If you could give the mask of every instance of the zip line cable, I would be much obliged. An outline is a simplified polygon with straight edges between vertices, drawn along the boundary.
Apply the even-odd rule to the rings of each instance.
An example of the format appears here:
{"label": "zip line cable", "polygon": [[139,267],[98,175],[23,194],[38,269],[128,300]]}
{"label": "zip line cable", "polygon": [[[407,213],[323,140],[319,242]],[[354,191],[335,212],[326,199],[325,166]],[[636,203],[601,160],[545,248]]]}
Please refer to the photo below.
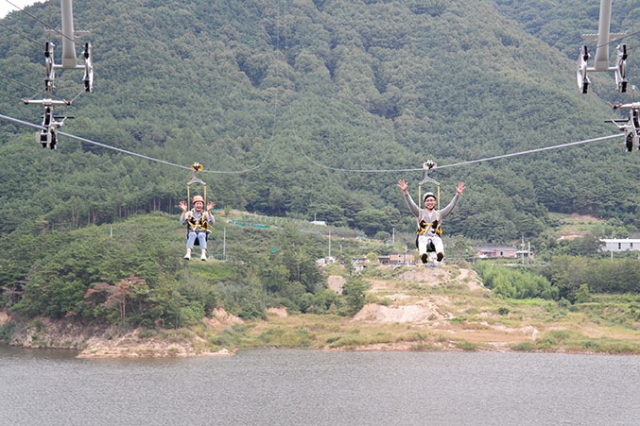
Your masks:
{"label": "zip line cable", "polygon": [[[25,88],[31,91],[36,93],[32,95],[29,99],[30,100],[34,99],[37,96],[46,91],[46,89],[39,90],[29,85],[23,83],[13,78],[2,75],[0,75],[0,78],[4,79],[14,84]],[[77,98],[85,92],[84,88],[78,92],[72,99],[67,102],[73,103]],[[61,87],[55,86],[62,90],[67,91],[71,90],[72,85],[67,86],[63,84]],[[17,99],[23,100],[27,98],[23,97]],[[58,96],[57,98],[60,100],[64,100]],[[11,94],[7,96],[12,96]]]}
{"label": "zip line cable", "polygon": [[[601,45],[597,45],[596,48],[602,47],[603,46],[610,45],[633,36],[640,34],[640,31],[634,31],[614,40],[610,41],[607,43]],[[637,46],[638,45],[634,46],[637,47]]]}
{"label": "zip line cable", "polygon": [[188,167],[162,160],[140,154],[130,151],[100,143],[92,140],[80,137],[70,134],[64,132],[58,131],[57,133],[77,140],[83,142],[95,145],[104,148],[109,149],[125,154],[134,156],[155,162],[179,168],[183,169],[190,170],[190,167]]}
{"label": "zip line cable", "polygon": [[10,1],[8,0],[4,0],[19,11],[25,14],[44,26],[46,27],[44,28],[50,27],[50,31],[54,32],[59,35],[63,38],[75,43],[77,41],[72,38],[68,37],[60,31],[53,28],[51,27],[53,26],[44,22],[34,15],[31,14],[22,8],[16,5]]}
{"label": "zip line cable", "polygon": [[[276,90],[273,101],[273,123],[271,131],[271,143],[259,163],[255,166],[240,170],[231,171],[213,170],[200,170],[204,173],[225,174],[242,174],[251,172],[263,166],[270,157],[276,144],[275,137],[278,119],[278,109],[279,95]],[[191,168],[140,154],[71,134],[57,130],[57,134],[63,135],[76,140],[125,154],[145,159],[151,161],[183,169],[191,170]],[[278,28],[278,33],[273,60],[276,77],[278,77],[280,70],[278,63],[280,24],[281,26],[280,7],[280,2],[278,1],[276,20],[276,28]],[[47,130],[45,127],[4,115],[0,114],[1,118],[20,124],[25,125],[42,130]],[[9,4],[32,18],[46,27],[52,27],[28,12],[8,0],[4,0]],[[31,90],[37,91],[38,90],[8,77],[0,76],[13,83]],[[67,39],[63,33],[52,28],[52,31]],[[70,102],[72,102],[81,95],[84,91],[80,91]],[[26,37],[30,41],[35,41]],[[6,95],[13,98],[12,95]]]}
{"label": "zip line cable", "polygon": [[32,17],[34,16],[32,16],[21,7],[13,3],[9,0],[5,0],[6,4],[7,3],[15,8],[14,12],[17,11],[24,13]]}
{"label": "zip line cable", "polygon": [[[585,140],[573,142],[519,152],[490,157],[474,160],[467,161],[434,167],[433,170],[445,168],[456,167],[464,165],[490,161],[539,152],[595,142],[624,136],[624,134],[617,134],[608,136]],[[344,172],[367,173],[390,173],[401,172],[424,171],[424,168],[396,169],[385,170],[369,169],[348,169],[336,168],[320,164],[305,155],[306,158],[314,164],[329,170]]]}
{"label": "zip line cable", "polygon": [[[600,141],[617,138],[625,135],[623,134],[616,134],[607,136],[596,138],[572,142],[514,153],[506,154],[474,160],[467,161],[440,166],[435,166],[433,170],[444,168],[456,167],[464,165],[490,161],[506,158],[550,150],[557,149]],[[299,144],[295,142],[296,146],[304,158],[311,163],[327,170],[342,172],[363,173],[394,173],[418,171],[424,171],[424,168],[394,169],[349,169],[333,167],[322,164],[309,157]],[[294,141],[299,138],[294,129]]]}
{"label": "zip line cable", "polygon": [[0,27],[2,27],[7,30],[33,43],[38,43],[38,41],[37,40],[32,38],[26,34],[15,30],[4,24],[3,25],[0,21]]}
{"label": "zip line cable", "polygon": [[471,160],[452,164],[434,167],[434,169],[448,168],[488,161],[507,158],[539,152],[573,146],[606,140],[625,136],[623,133],[579,141],[546,147],[539,148],[515,153],[507,154],[475,160]]}
{"label": "zip line cable", "polygon": [[36,89],[29,85],[23,83],[10,77],[4,76],[5,75],[0,75],[0,77],[17,85],[28,89],[32,91],[36,91],[39,89]]}
{"label": "zip line cable", "polygon": [[[39,90],[29,85],[23,83],[10,77],[0,75],[0,78],[4,79],[14,84],[25,88],[36,93],[29,98],[31,101],[33,98],[46,91],[46,89]],[[18,99],[24,102],[25,98],[23,97],[18,97],[11,95],[7,94],[7,96]],[[80,95],[83,91],[81,92],[72,99],[71,99],[70,103],[74,102]]]}
{"label": "zip line cable", "polygon": [[[147,156],[77,136],[64,132],[58,131],[57,133],[80,141],[125,154],[168,165],[184,169],[190,170],[190,167],[188,167]],[[274,143],[272,143],[260,163],[256,166],[241,170],[233,171],[201,170],[205,173],[234,174],[240,174],[250,172],[257,169],[263,165],[270,156]],[[8,0],[4,0],[9,4],[15,8],[43,25],[51,31],[71,41],[76,41],[65,36],[62,32],[55,29],[51,25],[44,22],[40,19],[17,5]],[[11,117],[0,114],[0,118],[3,118],[13,122],[43,130],[47,130],[44,127]],[[277,114],[278,94],[276,92],[274,103],[274,121],[271,139],[274,140],[277,118]],[[37,92],[31,99],[42,92],[11,78],[0,75],[3,78],[13,83]],[[38,42],[26,35],[11,29],[3,24],[0,24],[4,27],[24,38],[31,42]],[[84,91],[81,91],[71,99],[70,103],[76,100]],[[277,69],[277,57],[276,59],[276,71]],[[13,98],[12,95],[6,95]]]}
{"label": "zip line cable", "polygon": [[[274,148],[275,142],[275,136],[277,128],[278,112],[278,100],[279,100],[277,87],[274,94],[273,107],[273,120],[271,132],[271,142],[267,150],[266,154],[262,159],[259,164],[243,171],[233,172],[227,172],[230,173],[234,173],[238,174],[243,173],[247,173],[256,170],[266,163],[267,160],[270,156]],[[276,49],[274,57],[274,61],[277,78],[279,74],[278,59],[279,45],[280,25],[279,0],[278,2],[278,11],[276,15],[276,27],[277,31],[276,44]],[[224,172],[219,172],[203,170],[204,173],[222,173]]]}
{"label": "zip line cable", "polygon": [[[140,154],[104,144],[84,138],[58,131],[57,133],[80,141],[98,146],[125,154],[168,165],[188,170],[191,168],[184,166],[180,165]],[[0,114],[0,118],[6,119],[10,121],[20,124],[29,126],[38,129],[45,130],[47,129],[42,126],[34,124],[21,120],[10,117]]]}
{"label": "zip line cable", "polygon": [[[439,169],[448,168],[513,157],[551,150],[617,138],[625,135],[623,133],[578,141],[513,153],[460,162],[446,165],[434,166],[434,170]],[[128,155],[134,156],[148,160],[183,169],[190,170],[190,167],[184,166],[133,152],[63,132],[58,131],[58,134],[63,135],[76,140],[119,152]],[[420,171],[424,171],[424,168],[390,169],[350,169],[338,168],[324,165],[312,159],[302,151],[303,156],[310,162],[315,165],[322,168],[333,171],[357,173],[394,173]],[[207,173],[226,174],[241,174],[250,172],[255,170],[264,164],[268,156],[267,154],[257,166],[243,170],[235,171],[225,171],[203,170],[201,171]],[[0,114],[0,118],[38,129],[46,129],[41,126]],[[268,154],[269,154],[275,144],[271,144]],[[297,143],[298,149],[301,149]]]}
{"label": "zip line cable", "polygon": [[[185,166],[167,161],[148,156],[109,145],[64,132],[58,130],[57,134],[66,136],[73,139],[124,154],[141,158],[151,161],[186,170],[191,170],[190,166]],[[258,168],[265,162],[264,158],[261,163],[255,167],[242,170],[234,171],[201,170],[204,173],[227,174],[241,174],[250,172]],[[46,130],[46,128],[42,126],[25,121],[0,114],[0,118],[31,127],[42,130]]]}
{"label": "zip line cable", "polygon": [[[14,79],[4,76],[0,75],[0,78],[2,78],[16,85],[18,85],[26,88],[30,90],[37,90],[29,86],[24,84]],[[24,98],[12,95],[3,91],[0,94],[1,94],[12,99],[16,99],[22,102],[24,102]]]}
{"label": "zip line cable", "polygon": [[[190,166],[185,166],[126,150],[61,131],[57,131],[57,134],[66,136],[70,138],[106,149],[112,150],[123,154],[133,156],[166,165],[186,170],[191,170]],[[271,133],[271,138],[272,142],[259,164],[253,167],[241,170],[233,171],[205,170],[200,171],[204,173],[223,174],[242,174],[251,172],[261,167],[267,160],[270,156],[275,144],[275,137],[278,115],[277,109],[278,103],[278,92],[274,95],[273,118],[273,125]],[[45,127],[1,114],[0,118],[31,127],[42,130],[47,130]],[[276,44],[275,68],[277,73],[279,69],[277,65],[277,53],[279,50]],[[10,78],[4,77],[8,80],[25,87],[30,87]],[[71,102],[83,93],[81,92],[73,98]],[[278,13],[278,29],[280,20]]]}
{"label": "zip line cable", "polygon": [[[448,168],[507,158],[584,144],[606,140],[624,136],[623,134],[612,135],[551,146],[513,153],[437,166],[433,170]],[[57,133],[79,141],[150,161],[186,170],[192,170],[189,167],[126,150],[64,132],[58,131]],[[242,174],[251,172],[261,167],[270,156],[276,144],[274,138],[276,131],[278,119],[278,91],[274,95],[273,118],[273,125],[271,133],[271,143],[265,155],[258,165],[242,170],[234,171],[202,170],[203,173],[228,174]],[[333,171],[353,173],[394,173],[418,171],[423,172],[424,168],[386,169],[352,169],[333,167],[322,164],[309,157],[296,141],[296,146],[306,160],[318,167]],[[279,71],[278,63],[280,19],[280,2],[278,1],[276,14],[278,33],[274,55],[276,78]],[[0,118],[38,129],[47,130],[42,126],[38,125],[1,114]],[[39,19],[13,4],[9,0],[5,1],[42,23]],[[21,85],[22,84],[7,77],[7,79]],[[59,31],[53,30],[58,33],[64,37]]]}
{"label": "zip line cable", "polygon": [[[28,16],[44,26],[49,36],[54,33],[58,35],[63,39],[70,41],[75,44],[76,40],[73,36],[69,37],[59,30],[53,28],[51,13],[51,4],[50,2],[47,8],[49,11],[49,24],[40,19],[36,16],[28,12],[24,9],[13,3],[9,0],[4,0],[18,11]],[[34,43],[39,43],[38,40],[32,38],[25,34],[21,33],[6,26],[4,24],[0,24],[3,27],[17,34],[28,41]],[[75,101],[80,96],[84,94],[87,90],[83,90],[74,96],[71,102]],[[43,91],[32,89],[38,93],[32,95],[30,99],[33,99]],[[80,31],[76,31],[77,34]]]}
{"label": "zip line cable", "polygon": [[77,98],[86,92],[84,89],[82,89],[72,98],[68,101],[69,103],[70,104],[74,102]]}

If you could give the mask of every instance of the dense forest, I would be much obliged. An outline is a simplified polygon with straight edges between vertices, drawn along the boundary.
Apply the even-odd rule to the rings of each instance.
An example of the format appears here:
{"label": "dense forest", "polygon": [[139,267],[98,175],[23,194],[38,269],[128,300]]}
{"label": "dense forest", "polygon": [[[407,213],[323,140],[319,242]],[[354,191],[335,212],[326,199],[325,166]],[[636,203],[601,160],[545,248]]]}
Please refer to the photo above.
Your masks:
{"label": "dense forest", "polygon": [[[177,226],[178,201],[186,198],[190,163],[203,163],[208,197],[217,207],[293,219],[318,220],[364,232],[368,237],[387,238],[394,232],[412,233],[413,225],[396,184],[401,177],[409,182],[415,200],[419,191],[435,190],[433,185],[420,188],[423,161],[432,159],[439,165],[430,175],[441,183],[441,203],[448,203],[459,180],[467,184],[462,200],[446,224],[445,233],[487,243],[509,243],[524,236],[548,256],[576,247],[558,245],[546,231],[554,225],[549,213],[581,213],[609,220],[608,231],[630,236],[639,226],[637,171],[640,153],[624,153],[622,137],[488,161],[477,160],[614,135],[618,129],[604,120],[619,117],[606,102],[629,100],[633,94],[617,95],[611,75],[594,75],[593,92],[581,96],[575,84],[575,59],[581,44],[580,33],[597,31],[598,3],[488,0],[308,1],[232,0],[139,0],[125,1],[92,0],[74,3],[75,30],[91,30],[81,39],[92,44],[95,78],[94,93],[82,93],[81,71],[58,71],[54,95],[75,102],[55,112],[72,116],[61,130],[86,141],[60,135],[56,152],[44,149],[34,142],[34,129],[9,120],[0,120],[0,241],[4,252],[0,273],[4,304],[29,314],[100,316],[98,298],[107,298],[110,287],[97,291],[96,283],[139,289],[140,321],[161,318],[197,316],[222,299],[250,318],[277,299],[302,311],[314,305],[318,311],[340,302],[323,300],[324,282],[313,261],[323,253],[316,243],[294,241],[300,236],[290,231],[281,246],[309,247],[307,252],[272,260],[266,247],[259,253],[240,251],[254,266],[238,263],[226,278],[210,279],[211,286],[186,285],[196,279],[175,257],[183,242],[165,240],[166,235],[181,239]],[[22,104],[21,100],[42,96],[45,74],[43,48],[50,37],[43,27],[60,28],[60,4],[51,0],[5,17],[0,34],[0,114],[40,124],[42,107]],[[635,30],[634,14],[615,3],[611,31]],[[104,228],[113,225],[139,229],[124,240],[106,238]],[[640,75],[632,48],[628,73],[632,84]],[[69,300],[55,299],[46,288],[64,288]],[[93,144],[89,140],[161,161],[152,161]],[[255,248],[250,234],[235,237]],[[152,303],[149,288],[164,302]]]}
{"label": "dense forest", "polygon": [[[595,94],[578,94],[574,72],[580,33],[596,28],[598,6],[574,8],[571,2],[542,7],[534,1],[513,3],[497,1],[236,2],[155,0],[124,2],[99,1],[79,2],[74,9],[76,28],[89,28],[96,72],[94,93],[80,95],[82,73],[66,70],[58,73],[55,95],[76,101],[57,113],[73,115],[62,130],[73,135],[184,166],[197,162],[205,166],[210,193],[217,204],[270,215],[306,218],[363,229],[365,218],[377,223],[367,233],[413,228],[395,184],[400,177],[409,180],[416,198],[424,160],[432,159],[442,166],[616,134],[616,128],[603,120],[618,117],[605,104],[617,96],[611,75],[594,75]],[[456,181],[466,181],[469,191],[448,226],[454,233],[495,242],[535,236],[548,220],[547,212],[578,213],[616,219],[637,227],[636,155],[623,155],[622,138],[505,159],[439,169],[431,175],[442,184],[443,202],[451,198]],[[0,123],[1,145],[0,233],[14,232],[25,223],[13,214],[17,209],[53,227],[73,228],[116,221],[136,212],[158,210],[175,214],[177,200],[183,198],[189,171],[129,156],[62,136],[56,153],[36,149],[32,129],[4,120]],[[44,76],[42,48],[47,39],[42,24],[58,25],[59,7],[54,1],[29,7],[29,14],[13,13],[3,20],[0,58],[3,114],[38,124],[41,108],[20,103],[42,91]],[[530,10],[545,10],[544,22]],[[416,170],[410,172],[376,173],[381,170]]]}

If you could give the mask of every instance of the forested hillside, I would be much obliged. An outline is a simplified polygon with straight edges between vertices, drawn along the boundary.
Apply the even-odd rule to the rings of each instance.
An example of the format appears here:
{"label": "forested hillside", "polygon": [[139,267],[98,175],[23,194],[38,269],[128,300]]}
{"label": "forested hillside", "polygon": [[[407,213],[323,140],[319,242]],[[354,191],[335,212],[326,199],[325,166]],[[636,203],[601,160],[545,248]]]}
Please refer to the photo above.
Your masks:
{"label": "forested hillside", "polygon": [[[603,122],[614,115],[596,95],[581,96],[575,87],[573,52],[580,47],[564,44],[597,25],[597,14],[582,12],[583,19],[564,20],[570,5],[558,4],[558,21],[553,20],[555,8],[545,8],[545,24],[536,24],[538,15],[514,12],[538,10],[536,2],[466,1],[324,1],[282,2],[260,1],[93,1],[74,3],[75,29],[90,29],[96,73],[94,94],[82,94],[64,112],[73,116],[61,130],[84,138],[185,166],[197,161],[214,173],[201,176],[208,184],[210,196],[217,204],[273,215],[289,215],[360,228],[366,222],[372,235],[395,226],[409,231],[412,226],[395,183],[400,177],[408,180],[416,197],[422,172],[364,173],[335,170],[389,170],[420,169],[424,160],[433,159],[441,166],[614,134],[616,128]],[[636,224],[638,155],[623,155],[621,138],[507,159],[440,169],[431,175],[442,183],[443,203],[453,195],[455,182],[463,179],[469,188],[447,227],[450,232],[497,242],[536,234],[546,225],[546,211],[586,213]],[[50,229],[113,222],[136,212],[158,209],[175,214],[177,200],[185,197],[189,171],[117,153],[61,136],[57,152],[39,149],[31,129],[4,120],[0,122],[1,148],[0,231],[5,234],[37,223]],[[41,107],[24,105],[17,99],[34,97],[43,88],[43,22],[59,27],[59,5],[54,1],[29,7],[29,15],[15,12],[4,19],[0,42],[0,66],[2,70],[0,110],[7,115],[35,123],[40,122]],[[81,89],[81,73],[58,72],[56,95],[73,99]],[[596,76],[596,82],[611,83],[612,76]]]}
{"label": "forested hillside", "polygon": [[[579,34],[597,28],[597,6],[579,9],[573,2],[461,0],[346,1],[196,0],[75,1],[75,30],[89,30],[95,69],[94,93],[82,93],[81,71],[57,71],[55,97],[75,101],[55,113],[72,115],[61,130],[82,140],[60,135],[57,151],[42,149],[34,140],[35,129],[7,119],[0,120],[0,278],[3,306],[27,317],[42,315],[141,325],[183,326],[196,323],[215,306],[223,306],[244,318],[259,318],[268,306],[285,306],[293,311],[354,313],[363,302],[364,281],[351,275],[341,297],[330,291],[314,260],[327,254],[326,239],[302,235],[296,227],[265,231],[221,227],[231,209],[279,217],[321,220],[381,238],[412,232],[414,225],[396,185],[399,178],[407,180],[416,199],[424,161],[432,159],[440,166],[430,176],[441,182],[442,205],[449,201],[459,180],[468,185],[461,201],[444,226],[447,236],[458,235],[447,253],[469,254],[468,240],[502,244],[525,236],[542,256],[592,254],[598,235],[562,246],[546,230],[555,224],[549,213],[581,213],[611,220],[602,229],[627,235],[637,229],[639,153],[624,154],[622,137],[488,161],[480,160],[618,134],[614,126],[603,121],[617,116],[605,103],[616,98],[612,75],[594,75],[594,93],[579,95],[575,82],[575,56],[580,44]],[[45,71],[43,49],[48,37],[43,27],[60,27],[60,3],[49,0],[2,19],[0,47],[0,115],[40,124],[42,107],[21,102],[43,97]],[[234,262],[217,262],[210,267],[182,264],[184,230],[177,224],[178,200],[185,200],[192,162],[203,163],[208,198],[221,209],[211,242],[215,254],[228,243]],[[538,293],[501,284],[507,293],[574,299],[583,282],[555,273],[544,279],[525,279]],[[400,246],[374,247],[357,239],[340,243],[340,257],[362,256]],[[630,79],[639,78],[640,72],[631,60]],[[619,281],[611,291],[636,288]],[[52,36],[58,56],[62,41]],[[411,236],[395,244],[411,245]]]}

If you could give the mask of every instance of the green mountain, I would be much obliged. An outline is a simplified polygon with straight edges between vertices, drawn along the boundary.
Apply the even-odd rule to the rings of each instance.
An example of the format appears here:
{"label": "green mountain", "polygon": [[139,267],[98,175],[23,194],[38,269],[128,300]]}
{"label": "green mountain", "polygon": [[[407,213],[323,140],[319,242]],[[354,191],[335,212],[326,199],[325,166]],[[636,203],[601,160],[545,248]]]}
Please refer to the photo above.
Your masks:
{"label": "green mountain", "polygon": [[[60,131],[165,162],[151,161],[60,135],[58,151],[44,150],[34,143],[33,129],[8,120],[0,120],[0,232],[4,234],[117,222],[136,212],[162,211],[177,214],[177,201],[185,198],[190,164],[200,162],[206,170],[197,176],[207,182],[208,197],[218,205],[271,215],[321,220],[365,230],[370,235],[395,228],[409,232],[414,227],[395,182],[406,178],[416,199],[423,161],[433,159],[441,167],[430,174],[440,182],[443,206],[453,195],[456,182],[465,180],[468,190],[446,226],[446,232],[496,242],[537,235],[549,224],[547,212],[579,213],[620,220],[624,225],[637,226],[639,153],[624,154],[621,138],[483,162],[476,160],[618,134],[614,126],[603,121],[617,116],[605,103],[616,97],[612,75],[594,76],[594,94],[579,95],[575,82],[575,62],[582,32],[597,30],[598,2],[587,8],[571,8],[579,2],[475,0],[331,1],[137,0],[122,2],[95,0],[74,3],[74,27],[92,32],[81,41],[91,41],[96,76],[94,93],[81,93],[82,71],[59,71],[54,94],[75,103],[55,111],[75,116]],[[48,38],[43,26],[59,27],[60,7],[55,1],[37,5],[3,19],[0,40],[0,114],[39,124],[42,107],[22,104],[19,99],[41,97],[44,82],[43,47]],[[621,24],[633,24],[618,4],[613,15],[626,17]],[[60,56],[60,40],[52,37]]]}
{"label": "green mountain", "polygon": [[[42,106],[23,104],[22,99],[42,99],[45,73],[43,49],[47,40],[56,43],[56,62],[60,62],[60,38],[44,29],[61,27],[58,1],[43,2],[1,20],[0,25],[0,192],[0,306],[24,320],[40,316],[152,328],[177,328],[196,324],[219,305],[244,318],[263,318],[267,307],[286,307],[293,312],[354,314],[364,305],[367,285],[362,276],[334,268],[346,277],[343,296],[326,289],[326,278],[314,261],[327,254],[327,238],[303,232],[295,221],[324,220],[345,232],[345,225],[377,238],[399,236],[395,247],[357,238],[334,241],[334,254],[348,266],[348,257],[381,254],[411,242],[414,225],[396,184],[401,177],[409,182],[415,200],[419,191],[436,190],[432,183],[419,188],[425,160],[439,164],[429,175],[441,183],[440,198],[443,205],[453,196],[456,183],[463,180],[468,188],[445,226],[450,255],[474,253],[468,241],[507,243],[524,235],[549,264],[532,273],[486,270],[503,296],[562,298],[561,302],[589,301],[589,291],[636,292],[637,261],[619,263],[572,256],[596,251],[598,235],[562,245],[547,231],[564,212],[606,217],[608,232],[629,233],[637,229],[639,153],[624,154],[622,136],[604,120],[618,117],[605,102],[630,99],[614,93],[612,75],[593,75],[593,90],[587,96],[577,93],[574,64],[582,33],[597,29],[597,4],[584,9],[578,2],[478,0],[325,1],[217,0],[92,0],[74,4],[75,29],[89,31],[95,69],[94,93],[83,93],[81,70],[58,71],[55,98],[74,101],[69,107],[56,106],[56,113],[70,116],[60,131],[57,152],[41,148],[34,140],[35,129],[24,123],[41,123]],[[196,176],[207,182],[207,197],[220,207],[209,253],[230,253],[232,262],[183,262],[184,229],[177,225],[178,201],[186,199],[191,164],[198,162],[206,168]],[[616,29],[634,28],[632,16],[616,3]],[[274,223],[252,222],[233,210],[268,215]],[[236,338],[232,329],[208,343],[222,345]],[[14,323],[0,326],[0,340],[9,340]],[[631,83],[640,72],[630,59]]]}

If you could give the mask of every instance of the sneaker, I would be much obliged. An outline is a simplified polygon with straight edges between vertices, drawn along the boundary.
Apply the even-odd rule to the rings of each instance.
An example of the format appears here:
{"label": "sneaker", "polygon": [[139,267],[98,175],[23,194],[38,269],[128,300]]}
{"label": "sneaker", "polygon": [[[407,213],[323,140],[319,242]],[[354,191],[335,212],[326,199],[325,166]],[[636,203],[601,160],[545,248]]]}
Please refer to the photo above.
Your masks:
{"label": "sneaker", "polygon": [[202,253],[200,258],[202,261],[206,261],[207,259],[206,254]]}
{"label": "sneaker", "polygon": [[437,253],[437,261],[440,262],[442,261],[444,257],[444,253]]}
{"label": "sneaker", "polygon": [[186,253],[188,254],[185,254],[184,259],[189,260],[191,259],[191,257],[190,253]]}
{"label": "sneaker", "polygon": [[428,255],[427,253],[423,253],[421,256],[422,263],[424,264],[428,263]]}

